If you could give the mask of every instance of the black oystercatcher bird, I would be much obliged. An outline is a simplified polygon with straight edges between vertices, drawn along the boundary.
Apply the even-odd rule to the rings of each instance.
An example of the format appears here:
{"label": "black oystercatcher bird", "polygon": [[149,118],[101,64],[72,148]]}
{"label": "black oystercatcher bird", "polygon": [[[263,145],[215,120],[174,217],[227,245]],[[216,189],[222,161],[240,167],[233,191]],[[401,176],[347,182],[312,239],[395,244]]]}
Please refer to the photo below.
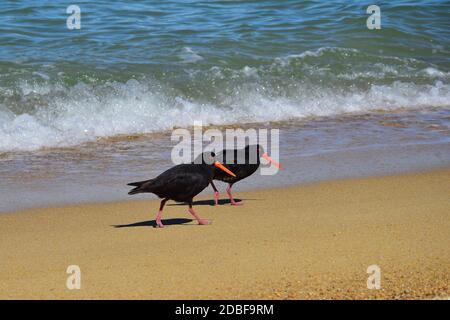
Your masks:
{"label": "black oystercatcher bird", "polygon": [[156,222],[158,227],[164,227],[161,221],[161,216],[165,204],[169,199],[179,202],[187,202],[189,206],[188,211],[193,215],[200,225],[210,224],[209,222],[200,218],[194,210],[192,206],[193,198],[206,188],[212,180],[217,168],[221,170],[228,175],[233,176],[235,174],[225,167],[219,162],[214,159],[215,154],[211,153],[207,155],[203,154],[202,163],[198,164],[181,164],[173,167],[162,173],[154,179],[143,181],[130,183],[127,185],[136,187],[127,194],[131,195],[139,193],[153,193],[164,200],[161,201],[159,211],[156,217]]}
{"label": "black oystercatcher bird", "polygon": [[[241,205],[244,203],[235,201],[231,193],[231,189],[234,184],[239,181],[250,176],[255,172],[256,172],[260,165],[260,159],[261,157],[267,160],[278,168],[282,168],[280,164],[267,155],[261,145],[257,144],[258,145],[248,145],[242,149],[224,149],[221,153],[217,154],[216,159],[220,160],[224,165],[227,168],[233,172],[236,176],[229,176],[220,171],[216,171],[213,179],[227,182],[229,185],[226,190],[231,202],[231,205]],[[215,204],[218,205],[219,195],[218,189],[211,180],[211,185],[214,190],[214,196]]]}

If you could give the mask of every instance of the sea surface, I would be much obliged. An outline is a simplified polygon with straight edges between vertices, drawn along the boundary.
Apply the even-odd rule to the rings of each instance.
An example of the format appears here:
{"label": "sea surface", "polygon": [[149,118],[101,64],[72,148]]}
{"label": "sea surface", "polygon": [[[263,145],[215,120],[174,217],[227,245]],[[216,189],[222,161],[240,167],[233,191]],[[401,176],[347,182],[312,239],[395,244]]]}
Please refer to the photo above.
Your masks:
{"label": "sea surface", "polygon": [[[429,169],[450,166],[450,1],[379,1],[381,29],[368,29],[366,22],[370,15],[366,11],[373,1],[269,1],[259,0],[89,1],[39,1],[0,1],[0,211],[83,201],[126,200],[126,183],[132,180],[150,178],[172,165],[170,155],[175,142],[170,139],[173,128],[191,128],[196,120],[219,130],[229,127],[280,129],[280,155],[286,169],[273,177],[256,176],[243,182],[241,189],[296,184],[328,179]],[[67,7],[77,5],[81,11],[81,28],[69,30]]]}

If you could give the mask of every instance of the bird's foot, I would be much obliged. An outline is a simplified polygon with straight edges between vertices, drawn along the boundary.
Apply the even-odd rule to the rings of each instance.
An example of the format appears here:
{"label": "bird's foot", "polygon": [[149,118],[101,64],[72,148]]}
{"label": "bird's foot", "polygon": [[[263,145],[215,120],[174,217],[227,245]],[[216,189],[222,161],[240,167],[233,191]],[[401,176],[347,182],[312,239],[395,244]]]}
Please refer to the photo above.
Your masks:
{"label": "bird's foot", "polygon": [[201,225],[210,225],[211,223],[211,221],[203,219],[199,219],[201,220],[198,220],[198,224]]}
{"label": "bird's foot", "polygon": [[241,206],[245,203],[242,201],[237,202],[233,200],[232,200],[231,203],[232,206]]}
{"label": "bird's foot", "polygon": [[219,201],[219,192],[214,192],[214,201],[215,205],[218,205]]}
{"label": "bird's foot", "polygon": [[156,220],[156,227],[159,228],[164,228],[165,227],[161,221],[162,220]]}

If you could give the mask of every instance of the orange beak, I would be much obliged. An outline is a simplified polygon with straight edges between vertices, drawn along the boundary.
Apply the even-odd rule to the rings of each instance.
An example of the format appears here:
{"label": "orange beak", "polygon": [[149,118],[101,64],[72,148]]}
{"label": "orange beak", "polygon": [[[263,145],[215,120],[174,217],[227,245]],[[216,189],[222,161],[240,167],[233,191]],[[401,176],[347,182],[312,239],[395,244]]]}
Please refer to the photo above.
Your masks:
{"label": "orange beak", "polygon": [[215,161],[214,163],[215,167],[219,168],[220,169],[225,172],[234,177],[236,177],[236,175],[228,169],[221,163],[219,161]]}
{"label": "orange beak", "polygon": [[283,169],[282,165],[274,160],[269,156],[268,157],[267,153],[265,153],[261,156],[272,164],[276,166],[279,169]]}

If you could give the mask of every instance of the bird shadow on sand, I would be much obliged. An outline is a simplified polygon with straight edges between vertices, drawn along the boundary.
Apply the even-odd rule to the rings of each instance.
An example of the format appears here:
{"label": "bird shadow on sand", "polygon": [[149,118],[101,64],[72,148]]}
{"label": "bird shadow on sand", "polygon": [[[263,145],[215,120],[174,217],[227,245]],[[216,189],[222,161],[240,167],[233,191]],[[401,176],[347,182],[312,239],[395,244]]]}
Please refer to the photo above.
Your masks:
{"label": "bird shadow on sand", "polygon": [[[193,202],[193,206],[215,206],[215,203],[213,199],[209,200],[198,200]],[[218,204],[219,205],[230,205],[231,201],[228,199],[219,199]],[[235,198],[236,203],[237,202],[256,201],[263,200],[261,199],[243,199]],[[165,205],[167,206],[183,206],[188,205],[185,203],[172,203],[170,204]]]}
{"label": "bird shadow on sand", "polygon": [[[157,227],[156,220],[150,220],[146,221],[143,221],[129,224],[117,225],[112,225],[112,227],[117,228],[141,227],[152,227],[156,228]],[[185,225],[193,221],[192,219],[178,218],[174,218],[172,219],[163,219],[162,222],[165,226],[176,225]]]}

